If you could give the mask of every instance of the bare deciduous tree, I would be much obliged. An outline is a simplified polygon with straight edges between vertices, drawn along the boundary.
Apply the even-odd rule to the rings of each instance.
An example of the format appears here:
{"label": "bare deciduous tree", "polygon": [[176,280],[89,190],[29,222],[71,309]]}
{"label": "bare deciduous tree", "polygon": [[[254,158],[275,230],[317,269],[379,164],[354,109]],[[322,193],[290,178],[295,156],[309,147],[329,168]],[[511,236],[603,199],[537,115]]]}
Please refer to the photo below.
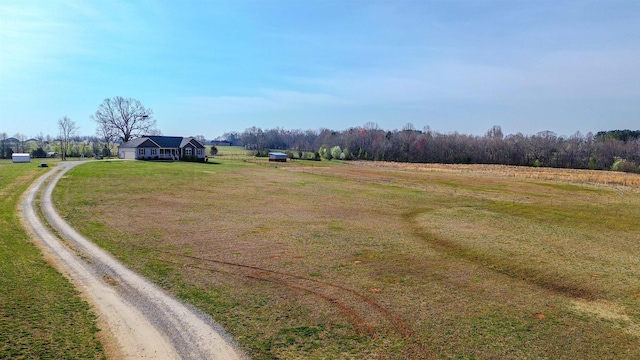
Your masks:
{"label": "bare deciduous tree", "polygon": [[16,151],[19,152],[26,152],[26,139],[27,139],[26,135],[25,135],[21,133],[17,133],[13,136],[18,140],[16,147]]}
{"label": "bare deciduous tree", "polygon": [[156,128],[152,128],[154,129],[150,129],[146,134],[146,135],[153,136],[162,136],[162,132],[158,129]]}
{"label": "bare deciduous tree", "polygon": [[76,135],[78,128],[75,123],[71,119],[66,116],[58,120],[59,132],[61,154],[62,160],[66,160],[72,138]]}
{"label": "bare deciduous tree", "polygon": [[42,132],[40,132],[35,136],[37,147],[40,148],[44,149],[45,147],[45,138]]}
{"label": "bare deciduous tree", "polygon": [[98,126],[96,130],[96,135],[103,141],[105,146],[101,155],[111,157],[111,151],[113,144],[118,138],[118,134],[116,130],[111,126],[105,122],[98,122]]}
{"label": "bare deciduous tree", "polygon": [[[155,128],[156,123],[152,116],[152,110],[144,107],[138,100],[117,96],[110,99],[105,99],[99,107],[95,114],[90,118],[97,123],[99,128],[106,127],[110,129],[117,134],[117,137],[126,142],[136,137],[158,132]],[[101,135],[104,135],[100,129]]]}
{"label": "bare deciduous tree", "polygon": [[9,157],[7,149],[8,149],[7,144],[6,144],[8,136],[6,132],[2,132],[1,134],[0,132],[0,158],[4,158]]}

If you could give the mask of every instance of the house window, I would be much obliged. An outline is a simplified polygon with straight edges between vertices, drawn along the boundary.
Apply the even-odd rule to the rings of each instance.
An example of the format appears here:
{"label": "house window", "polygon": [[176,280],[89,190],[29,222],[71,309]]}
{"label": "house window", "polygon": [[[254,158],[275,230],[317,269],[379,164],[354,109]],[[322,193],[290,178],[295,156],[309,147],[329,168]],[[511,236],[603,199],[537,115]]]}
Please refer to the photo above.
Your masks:
{"label": "house window", "polygon": [[197,152],[198,156],[202,156],[203,154],[203,149],[198,149]]}
{"label": "house window", "polygon": [[144,148],[140,148],[139,151],[139,155],[145,155],[145,150]]}
{"label": "house window", "polygon": [[191,156],[192,154],[192,148],[188,147],[186,148],[185,149],[185,155],[187,156]]}
{"label": "house window", "polygon": [[152,147],[151,151],[151,155],[156,155],[156,149],[153,149]]}

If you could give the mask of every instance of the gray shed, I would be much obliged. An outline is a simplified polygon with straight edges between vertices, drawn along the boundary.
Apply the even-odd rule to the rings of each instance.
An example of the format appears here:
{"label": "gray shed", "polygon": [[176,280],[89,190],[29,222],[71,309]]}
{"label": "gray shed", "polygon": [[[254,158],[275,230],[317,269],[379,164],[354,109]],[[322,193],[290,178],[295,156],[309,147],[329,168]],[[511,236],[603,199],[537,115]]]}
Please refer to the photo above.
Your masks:
{"label": "gray shed", "polygon": [[287,156],[285,153],[279,152],[269,152],[269,161],[284,162],[286,162]]}

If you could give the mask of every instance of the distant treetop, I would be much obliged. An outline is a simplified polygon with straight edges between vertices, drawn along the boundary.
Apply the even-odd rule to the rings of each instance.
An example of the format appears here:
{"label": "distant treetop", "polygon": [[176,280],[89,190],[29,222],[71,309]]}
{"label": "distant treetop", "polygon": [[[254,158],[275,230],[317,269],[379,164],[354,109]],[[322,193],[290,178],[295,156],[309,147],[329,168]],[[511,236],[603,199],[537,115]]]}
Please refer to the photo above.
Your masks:
{"label": "distant treetop", "polygon": [[640,138],[640,130],[636,130],[634,131],[626,129],[627,130],[618,130],[602,131],[598,132],[595,136],[596,138],[602,140],[607,139],[613,139],[620,140],[626,142],[630,140],[635,140]]}

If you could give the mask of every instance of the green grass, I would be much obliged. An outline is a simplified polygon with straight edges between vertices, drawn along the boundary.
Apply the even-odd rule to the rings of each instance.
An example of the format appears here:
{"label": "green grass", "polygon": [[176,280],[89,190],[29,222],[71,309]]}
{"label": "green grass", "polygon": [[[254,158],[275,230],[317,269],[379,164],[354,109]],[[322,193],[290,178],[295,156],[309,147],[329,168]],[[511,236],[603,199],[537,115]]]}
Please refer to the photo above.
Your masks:
{"label": "green grass", "polygon": [[21,195],[35,179],[48,169],[37,168],[35,163],[16,164],[0,159],[0,290],[0,359],[89,359],[104,358],[102,346],[96,337],[98,330],[95,317],[90,311],[89,305],[79,297],[78,293],[66,278],[52,268],[43,258],[42,254],[31,242],[21,225],[15,209]]}
{"label": "green grass", "polygon": [[472,171],[424,172],[353,163],[295,161],[277,165],[222,157],[215,164],[133,162],[90,163],[73,169],[54,192],[55,204],[75,227],[162,287],[202,309],[223,325],[253,358],[497,358],[514,359],[547,358],[565,359],[640,358],[640,294],[639,233],[640,195],[638,190],[531,179]]}
{"label": "green grass", "polygon": [[[244,148],[245,147],[237,146],[217,146],[218,152],[219,153],[215,156],[245,156],[249,157],[249,151]],[[207,146],[207,153],[209,153],[210,146]]]}

